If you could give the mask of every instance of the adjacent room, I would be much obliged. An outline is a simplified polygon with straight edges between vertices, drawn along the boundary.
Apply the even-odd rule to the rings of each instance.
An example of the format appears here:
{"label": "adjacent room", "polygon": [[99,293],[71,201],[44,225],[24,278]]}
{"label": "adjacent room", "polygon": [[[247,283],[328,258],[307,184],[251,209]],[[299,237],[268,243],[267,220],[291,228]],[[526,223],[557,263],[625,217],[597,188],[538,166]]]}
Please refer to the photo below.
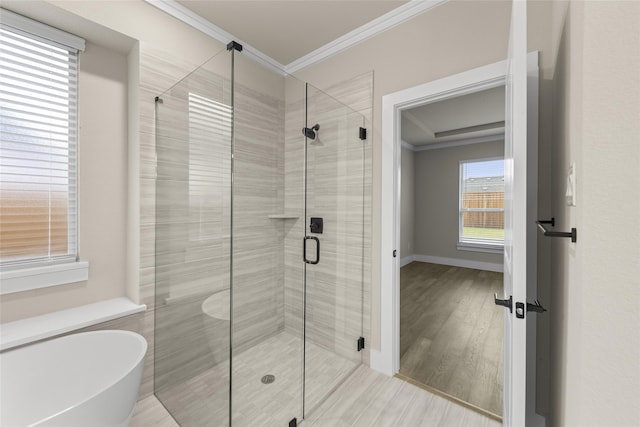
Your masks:
{"label": "adjacent room", "polygon": [[502,313],[494,308],[494,295],[502,293],[502,268],[504,227],[504,85],[494,88],[414,107],[402,112],[401,196],[400,297],[400,366],[399,375],[496,418],[502,414],[502,330]]}

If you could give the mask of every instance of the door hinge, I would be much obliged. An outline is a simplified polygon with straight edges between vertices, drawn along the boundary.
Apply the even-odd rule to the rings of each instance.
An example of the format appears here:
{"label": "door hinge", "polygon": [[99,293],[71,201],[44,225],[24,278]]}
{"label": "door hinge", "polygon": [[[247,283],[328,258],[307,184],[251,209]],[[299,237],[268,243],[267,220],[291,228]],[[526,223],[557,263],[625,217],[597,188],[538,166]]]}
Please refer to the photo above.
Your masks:
{"label": "door hinge", "polygon": [[392,256],[395,258],[397,257],[397,250],[393,250]]}
{"label": "door hinge", "polygon": [[359,130],[359,139],[363,140],[363,141],[367,139],[367,129],[363,127],[360,127]]}
{"label": "door hinge", "polygon": [[292,421],[291,419],[288,425],[290,427],[297,427],[297,418],[293,418]]}
{"label": "door hinge", "polygon": [[357,351],[360,351],[364,349],[365,347],[365,338],[363,337],[359,337],[357,341]]}

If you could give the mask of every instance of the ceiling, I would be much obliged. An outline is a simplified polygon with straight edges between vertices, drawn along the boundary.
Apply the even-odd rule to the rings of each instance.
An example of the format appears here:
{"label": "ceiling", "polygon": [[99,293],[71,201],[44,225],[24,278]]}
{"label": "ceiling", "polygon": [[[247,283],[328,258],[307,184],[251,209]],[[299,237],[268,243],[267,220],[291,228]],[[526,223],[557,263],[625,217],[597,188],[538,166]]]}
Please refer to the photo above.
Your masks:
{"label": "ceiling", "polygon": [[[192,24],[192,18],[188,14],[195,14],[197,19],[207,22],[225,32],[227,37],[232,37],[264,55],[270,60],[277,61],[276,67],[290,72],[295,63],[314,56],[319,51],[332,51],[332,46],[344,39],[362,40],[361,33],[383,31],[400,22],[397,18],[406,19],[441,3],[445,0],[411,1],[403,0],[233,0],[145,0],[156,6],[168,5],[170,9],[162,9],[170,13],[180,8],[187,9],[187,17],[183,13],[173,14],[180,19],[187,18],[185,22]],[[505,133],[503,126],[439,137],[436,133],[504,121],[504,86],[405,110],[402,114],[402,140],[414,146],[435,148],[444,143],[458,142],[462,140],[476,140]]]}
{"label": "ceiling", "polygon": [[282,64],[289,64],[296,60],[406,3],[406,0],[380,0],[376,1],[364,0],[339,1],[321,0],[291,0],[287,1],[259,0],[212,1],[192,0],[178,0],[179,4],[187,8]]}
{"label": "ceiling", "polygon": [[[478,130],[470,129],[466,130],[463,128],[475,127],[504,121],[505,114],[504,110],[505,94],[504,86],[498,87],[429,104],[402,111],[401,132],[401,137],[403,141],[416,147],[433,145],[470,140],[480,141],[484,137],[504,134],[504,124],[490,126],[492,129]],[[445,136],[436,135],[438,132],[457,131],[455,135]]]}

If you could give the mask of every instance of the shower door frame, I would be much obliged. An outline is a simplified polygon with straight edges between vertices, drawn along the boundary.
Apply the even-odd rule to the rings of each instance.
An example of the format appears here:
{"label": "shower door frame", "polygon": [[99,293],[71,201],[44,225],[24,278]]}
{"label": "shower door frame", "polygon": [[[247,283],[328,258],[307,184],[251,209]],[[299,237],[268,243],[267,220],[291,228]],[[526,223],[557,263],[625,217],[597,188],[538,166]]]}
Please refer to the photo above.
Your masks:
{"label": "shower door frame", "polygon": [[[179,262],[172,258],[165,257],[170,256],[175,251],[178,257],[181,253],[184,257],[183,251],[188,250],[188,241],[190,241],[193,233],[202,233],[204,230],[201,225],[199,230],[191,230],[192,215],[189,195],[191,178],[188,173],[193,166],[189,163],[190,161],[189,152],[194,149],[189,145],[193,137],[185,126],[189,125],[189,110],[185,110],[190,104],[186,94],[190,94],[194,89],[197,93],[197,87],[205,82],[210,70],[203,67],[208,65],[211,60],[215,58],[224,61],[219,64],[216,63],[216,67],[221,65],[224,69],[224,62],[228,59],[223,57],[224,53],[219,52],[201,66],[197,68],[175,84],[161,95],[156,98],[156,126],[155,130],[156,142],[156,166],[160,162],[166,162],[166,168],[161,172],[159,167],[158,170],[163,178],[156,177],[156,215],[155,219],[156,237],[154,255],[154,268],[157,270],[164,267],[167,279],[166,289],[160,293],[160,289],[154,289],[156,302],[155,306],[156,314],[155,319],[156,325],[154,328],[154,335],[156,351],[156,357],[164,353],[165,362],[169,362],[169,366],[175,361],[179,361],[171,354],[178,354],[178,350],[174,347],[163,349],[157,347],[163,342],[170,343],[177,340],[170,338],[169,334],[159,340],[159,334],[165,333],[171,330],[177,331],[176,326],[187,327],[191,324],[189,322],[192,320],[197,322],[197,315],[192,309],[188,317],[194,317],[190,321],[185,322],[181,321],[182,317],[179,313],[175,313],[171,310],[180,310],[181,305],[177,303],[175,308],[168,309],[161,304],[163,300],[166,306],[167,300],[172,300],[172,297],[179,296],[181,291],[185,291],[190,299],[190,307],[196,307],[201,301],[195,299],[196,295],[189,294],[191,284],[189,281],[195,278],[198,281],[207,282],[210,277],[200,277],[209,267],[204,266],[201,270],[197,269],[191,272],[187,268],[186,264],[179,268],[184,268],[185,271],[173,269],[173,264]],[[226,244],[222,241],[223,250],[228,250],[228,263],[229,271],[226,273],[228,276],[225,284],[225,274],[222,274],[220,285],[226,285],[229,289],[230,296],[229,300],[230,320],[228,328],[229,335],[227,340],[229,345],[227,366],[222,366],[222,369],[227,369],[228,379],[222,379],[228,383],[228,405],[226,405],[228,410],[228,425],[234,424],[233,417],[234,408],[237,409],[238,402],[234,400],[234,376],[233,369],[236,362],[237,352],[233,347],[237,340],[234,329],[235,321],[234,316],[237,312],[237,307],[234,307],[234,303],[238,303],[237,287],[238,283],[234,275],[237,274],[236,270],[238,260],[235,253],[236,249],[246,243],[241,242],[238,246],[236,241],[239,237],[236,228],[239,223],[238,218],[236,218],[236,214],[242,211],[234,204],[238,201],[237,186],[239,179],[237,167],[242,156],[238,151],[237,130],[238,123],[237,118],[241,113],[236,102],[236,85],[241,84],[237,79],[236,72],[238,57],[235,55],[239,52],[232,48],[230,53],[231,65],[229,74],[225,71],[221,71],[219,75],[216,74],[216,78],[220,78],[220,85],[227,85],[225,90],[230,90],[230,102],[226,99],[222,101],[225,105],[229,102],[231,110],[230,122],[231,124],[230,146],[228,148],[228,154],[225,154],[225,159],[221,160],[220,166],[224,168],[228,168],[228,174],[224,176],[224,171],[220,172],[220,176],[213,176],[209,178],[215,180],[216,189],[220,190],[224,187],[229,189],[229,194],[220,196],[228,200],[228,206],[226,201],[220,200],[222,213],[219,219],[215,211],[209,210],[200,212],[213,215],[214,221],[205,221],[200,223],[213,223],[218,224],[218,218],[221,222],[224,228],[228,226],[229,231],[228,242]],[[336,376],[337,380],[333,382],[329,388],[325,389],[313,383],[314,378],[310,376],[313,369],[311,368],[314,344],[311,340],[314,328],[317,329],[313,323],[312,311],[313,313],[314,302],[309,296],[309,292],[312,291],[313,285],[312,271],[304,260],[299,261],[303,261],[302,268],[293,272],[294,276],[301,272],[302,276],[298,278],[302,280],[295,286],[299,286],[302,294],[301,306],[297,306],[297,301],[295,302],[296,306],[300,307],[302,314],[299,325],[301,332],[301,351],[300,356],[301,379],[300,386],[301,390],[300,413],[295,415],[295,417],[301,416],[304,419],[332,393],[362,362],[362,353],[358,353],[354,359],[353,366],[349,365],[349,369],[345,370],[344,372],[340,371]],[[371,148],[366,140],[359,141],[362,145],[359,156],[356,160],[362,170],[358,169],[357,175],[352,178],[357,185],[358,194],[360,198],[358,204],[354,205],[356,208],[352,214],[359,218],[356,222],[359,228],[359,236],[356,244],[357,248],[357,252],[358,266],[359,270],[357,284],[357,293],[352,295],[356,295],[357,303],[357,308],[351,312],[343,310],[343,313],[348,313],[352,318],[345,315],[341,315],[341,319],[330,318],[329,324],[339,324],[341,320],[352,319],[357,319],[358,323],[356,327],[358,334],[352,333],[353,337],[353,346],[355,350],[356,340],[359,344],[362,338],[364,329],[363,320],[364,315],[363,311],[364,289],[364,271],[365,247],[364,243],[365,235],[364,227],[365,205],[365,164],[367,160],[366,150]],[[302,180],[294,184],[304,185],[302,192],[302,199],[293,203],[303,203],[301,208],[304,212],[303,217],[294,221],[302,221],[302,223],[295,223],[291,226],[295,233],[300,233],[301,236],[305,236],[305,239],[311,237],[306,232],[307,211],[310,192],[314,190],[310,183],[308,173],[314,169],[308,164],[309,148],[303,135],[298,134],[300,143],[305,144],[303,149],[300,150],[300,155],[304,155],[304,159],[299,159],[305,163],[301,171],[304,175]],[[159,366],[155,362],[154,375],[154,393],[162,400],[159,393],[163,392],[168,393],[171,391],[170,387],[181,384],[195,378],[195,376],[191,377],[188,368],[185,375],[186,376],[174,375],[174,370],[171,369],[167,372],[158,372]],[[331,110],[329,115],[337,117],[337,121],[340,126],[344,126],[345,117],[352,117],[359,124],[361,128],[365,126],[365,120],[362,114],[353,110],[349,107],[334,99],[324,92],[314,88],[320,94],[332,103],[336,111]],[[172,244],[169,240],[177,239],[178,242],[175,248],[171,246],[165,247],[158,247],[159,244],[165,244],[158,241],[158,227],[164,227],[167,220],[175,222],[177,228],[175,230],[169,227],[163,232],[169,233],[163,239]],[[309,116],[309,98],[308,93],[311,87],[308,83],[300,82],[300,84],[304,84],[304,115],[305,125]],[[170,384],[168,384],[169,388],[161,389],[157,388],[157,379],[162,376],[173,377]],[[186,147],[187,152],[180,152],[179,159],[174,157],[177,152],[172,154],[175,147],[179,147],[174,141],[174,139]],[[166,214],[162,209],[166,208],[157,204],[159,199],[163,199],[167,206],[171,207],[175,203],[179,203],[175,206],[176,212],[168,211]],[[290,220],[294,218],[286,215],[280,216],[276,214],[274,215],[268,215],[268,219],[281,219]],[[311,399],[309,393],[312,387],[322,391],[317,394],[318,398]],[[176,104],[162,106],[163,102],[162,97],[176,100]],[[190,396],[192,398],[204,399],[202,408],[205,412],[207,410],[206,397],[198,395]],[[217,237],[222,238],[227,234],[222,228],[215,231]],[[354,126],[352,130],[353,136],[350,135],[350,140],[357,136],[359,132],[358,127]],[[331,141],[336,147],[336,151],[343,149],[340,145],[344,143],[340,139],[339,142]],[[158,155],[158,148],[161,144],[167,150],[164,154]],[[326,136],[330,128],[329,123],[325,121],[325,127],[320,132],[324,131]],[[166,115],[160,119],[160,115],[165,113],[159,113],[157,108],[166,108]],[[327,253],[327,256],[323,256],[322,261],[324,266],[327,261],[331,259],[331,255]],[[180,191],[180,197],[178,202],[174,202],[173,195],[178,194],[174,191]],[[332,177],[336,184],[342,184],[338,176],[334,174]],[[162,314],[158,313],[158,310],[165,310],[167,314],[163,321],[161,318]],[[285,117],[282,120],[286,121],[288,112],[286,107],[281,114]],[[333,223],[329,222],[330,227],[337,231],[336,220]],[[244,148],[240,147],[240,151],[249,152],[251,145]],[[333,341],[339,342],[343,339],[337,335],[333,337]],[[206,347],[208,343],[201,339],[198,345]],[[160,254],[166,260],[162,264],[158,264]],[[158,216],[159,212],[163,212],[162,215],[167,217],[159,221]],[[166,180],[167,185],[163,184],[159,188],[160,179]],[[208,369],[206,366],[200,366],[195,370],[203,370]],[[174,187],[172,182],[180,181],[180,186]],[[222,414],[224,410],[214,412],[221,415],[220,421],[222,422]],[[193,412],[187,412],[187,416],[197,416]],[[331,244],[323,245],[323,250],[326,248],[331,248]],[[217,165],[218,163],[214,156],[211,160]],[[225,150],[226,145],[215,148]],[[199,184],[208,185],[206,179]],[[196,73],[201,70],[206,74],[200,75]],[[181,224],[179,222],[183,216],[185,223]],[[212,100],[217,101],[216,95],[212,95]],[[345,271],[349,271],[345,264],[342,268]],[[345,327],[352,327],[350,323],[345,323]],[[177,92],[173,93],[170,91],[177,87]],[[197,80],[188,80],[194,75]],[[302,259],[302,250],[297,255]],[[186,334],[181,334],[180,339],[184,339]],[[207,225],[207,230],[211,231],[211,225]],[[330,269],[336,270],[336,266],[330,266]],[[211,291],[207,286],[203,291]],[[288,411],[287,407],[283,406],[284,412]],[[206,93],[201,93],[202,96],[210,96]],[[180,275],[183,273],[187,273],[185,278]],[[158,277],[156,277],[156,286],[158,286]],[[210,363],[218,363],[212,359]],[[284,266],[285,272],[287,267],[285,262]],[[333,314],[335,315],[337,309],[337,305]],[[171,108],[175,108],[175,115]],[[337,261],[341,261],[339,257],[336,257]],[[171,403],[174,407],[178,403]],[[327,165],[333,166],[330,161]],[[285,141],[280,141],[280,143],[285,144]],[[247,162],[242,166],[247,167]],[[174,288],[177,292],[173,295]],[[164,321],[164,326],[159,325]],[[200,332],[207,333],[204,329]],[[252,143],[250,140],[244,139],[250,143]],[[219,282],[214,278],[215,283]],[[247,350],[244,347],[241,351]],[[226,220],[226,215],[230,216]],[[338,285],[337,280],[334,285]],[[216,68],[214,66],[214,75]],[[284,150],[281,154],[284,156]],[[296,198],[299,197],[296,192]],[[210,194],[209,197],[215,197]],[[181,369],[185,366],[179,366]],[[161,126],[165,126],[164,130]],[[177,136],[173,134],[177,132]],[[284,165],[284,157],[282,161]],[[173,323],[177,321],[179,324]],[[299,86],[300,90],[303,87]],[[185,284],[188,287],[184,288]],[[172,416],[175,416],[172,411]],[[215,127],[215,123],[212,125]],[[183,356],[186,357],[185,353]],[[191,411],[191,409],[186,410]]]}
{"label": "shower door frame", "polygon": [[[304,157],[305,170],[304,189],[304,229],[303,252],[304,272],[304,351],[303,412],[305,418],[327,398],[336,387],[352,374],[362,362],[362,351],[364,347],[364,311],[364,267],[365,253],[364,246],[365,189],[366,151],[368,142],[366,128],[366,121],[363,115],[307,82],[305,86],[305,126],[302,130],[305,144]],[[336,347],[342,352],[341,357],[351,358],[354,365],[351,369],[345,367],[345,372],[341,377],[319,400],[311,398],[307,393],[308,369],[310,365],[310,333],[309,291],[310,276],[327,262],[327,257],[322,255],[320,240],[326,232],[331,233],[333,227],[338,228],[337,221],[327,222],[325,215],[321,216],[325,230],[321,233],[311,231],[310,218],[319,216],[311,214],[309,204],[311,195],[314,189],[310,183],[312,179],[309,173],[317,163],[310,159],[310,153],[318,153],[312,147],[317,144],[325,149],[330,149],[333,142],[333,133],[330,138],[322,139],[327,132],[336,131],[324,121],[320,120],[316,117],[311,121],[312,113],[309,100],[319,96],[325,97],[325,101],[333,103],[336,109],[341,109],[346,112],[335,121],[358,121],[358,126],[351,128],[345,133],[344,122],[338,132],[342,138],[335,144],[335,151],[342,150],[344,156],[336,155],[336,162],[350,162],[353,171],[354,159],[360,169],[359,184],[359,198],[360,208],[358,224],[360,228],[359,254],[358,300],[356,310],[359,323],[358,332],[352,331],[351,342],[350,338],[334,336],[335,341],[344,341]],[[308,240],[315,240],[317,247],[315,260],[309,260],[306,255]],[[353,153],[359,151],[358,158],[350,159],[345,155],[344,150]],[[335,178],[335,184],[349,180],[336,176],[328,177]],[[351,310],[345,309],[345,327],[349,328],[346,319]],[[356,149],[344,148],[350,143],[356,143]],[[315,130],[317,135],[312,138],[307,130]],[[342,242],[345,247],[349,247],[346,236]],[[350,355],[349,351],[344,351],[350,346],[355,352]],[[337,241],[338,236],[333,247],[337,250],[340,245]],[[310,95],[310,89],[316,91],[316,95]],[[339,259],[336,255],[336,270],[339,263]],[[327,245],[323,244],[322,249],[326,249]],[[342,277],[346,283],[348,277]],[[339,283],[335,283],[337,292]],[[336,114],[329,114],[332,119]],[[324,204],[322,210],[327,208]],[[337,272],[335,278],[339,278]],[[329,152],[329,156],[334,153]]]}

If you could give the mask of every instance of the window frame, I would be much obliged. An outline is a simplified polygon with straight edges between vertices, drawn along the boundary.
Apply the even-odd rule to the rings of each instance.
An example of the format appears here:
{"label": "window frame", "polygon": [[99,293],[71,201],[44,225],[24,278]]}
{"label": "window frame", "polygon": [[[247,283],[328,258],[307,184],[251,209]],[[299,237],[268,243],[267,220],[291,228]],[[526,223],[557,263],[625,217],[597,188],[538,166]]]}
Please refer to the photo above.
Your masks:
{"label": "window frame", "polygon": [[67,190],[67,195],[71,194],[73,199],[67,203],[73,207],[73,214],[67,213],[67,241],[70,248],[65,255],[37,255],[16,259],[0,259],[0,295],[88,280],[88,262],[79,260],[79,234],[77,230],[79,222],[78,201],[78,189],[79,103],[78,89],[80,77],[80,54],[85,48],[85,42],[82,38],[2,8],[2,20],[0,24],[3,30],[16,36],[68,51],[70,55],[75,61],[75,78],[69,81],[68,92],[73,94],[69,102],[75,105],[75,117],[69,123],[69,129],[75,129],[74,140],[69,147],[73,157],[69,156],[69,186],[76,190]]}
{"label": "window frame", "polygon": [[[468,211],[463,209],[463,186],[464,182],[463,175],[464,164],[486,162],[500,160],[504,161],[504,156],[501,157],[491,157],[460,160],[458,170],[459,179],[458,192],[458,237],[456,246],[458,250],[500,254],[504,252],[504,238],[501,240],[494,239],[468,238],[463,238],[464,228],[464,213]],[[504,212],[504,206],[502,209],[498,208],[479,209],[478,211],[485,212]]]}

